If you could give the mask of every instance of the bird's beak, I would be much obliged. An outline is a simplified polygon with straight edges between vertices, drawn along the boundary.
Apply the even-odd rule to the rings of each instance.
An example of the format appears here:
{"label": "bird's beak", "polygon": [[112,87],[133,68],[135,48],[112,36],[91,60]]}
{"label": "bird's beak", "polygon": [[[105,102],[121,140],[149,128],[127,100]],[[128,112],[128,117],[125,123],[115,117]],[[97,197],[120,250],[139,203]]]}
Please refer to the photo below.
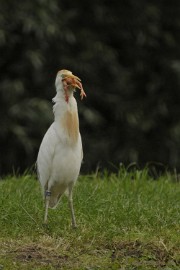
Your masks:
{"label": "bird's beak", "polygon": [[87,96],[86,95],[83,88],[81,83],[81,79],[78,77],[72,74],[67,74],[69,75],[65,75],[63,79],[62,79],[64,86],[69,87],[77,88],[80,89],[81,92],[80,93],[81,99],[84,99],[82,98]]}

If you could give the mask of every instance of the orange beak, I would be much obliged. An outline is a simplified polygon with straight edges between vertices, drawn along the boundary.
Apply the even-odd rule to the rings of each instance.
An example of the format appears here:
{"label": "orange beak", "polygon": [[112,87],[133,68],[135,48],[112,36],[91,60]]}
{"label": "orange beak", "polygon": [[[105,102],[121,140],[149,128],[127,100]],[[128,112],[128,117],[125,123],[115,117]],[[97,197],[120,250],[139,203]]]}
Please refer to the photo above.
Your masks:
{"label": "orange beak", "polygon": [[82,97],[86,97],[86,95],[83,88],[81,83],[81,79],[78,77],[72,74],[67,74],[69,75],[64,75],[66,76],[62,79],[64,87],[64,88],[68,88],[66,87],[70,88],[71,87],[80,89],[81,92],[80,93],[81,100],[84,98]]}

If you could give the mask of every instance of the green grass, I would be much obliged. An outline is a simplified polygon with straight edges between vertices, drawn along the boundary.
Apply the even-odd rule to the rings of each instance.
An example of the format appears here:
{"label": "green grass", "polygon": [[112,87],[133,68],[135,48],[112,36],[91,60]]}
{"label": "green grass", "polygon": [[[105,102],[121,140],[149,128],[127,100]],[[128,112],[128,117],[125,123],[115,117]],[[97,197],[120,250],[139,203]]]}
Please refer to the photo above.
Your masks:
{"label": "green grass", "polygon": [[8,177],[0,182],[0,269],[34,269],[38,270],[45,269],[75,269],[94,270],[102,269],[141,270],[161,269],[165,270],[180,269],[180,184],[172,175],[168,174],[160,177],[156,180],[151,179],[147,170],[130,172],[123,168],[116,174],[109,174],[80,176],[74,190],[74,205],[78,227],[75,231],[71,227],[70,215],[66,197],[65,195],[56,210],[49,210],[49,223],[47,227],[43,225],[44,210],[42,196],[38,181],[31,174],[19,177]]}

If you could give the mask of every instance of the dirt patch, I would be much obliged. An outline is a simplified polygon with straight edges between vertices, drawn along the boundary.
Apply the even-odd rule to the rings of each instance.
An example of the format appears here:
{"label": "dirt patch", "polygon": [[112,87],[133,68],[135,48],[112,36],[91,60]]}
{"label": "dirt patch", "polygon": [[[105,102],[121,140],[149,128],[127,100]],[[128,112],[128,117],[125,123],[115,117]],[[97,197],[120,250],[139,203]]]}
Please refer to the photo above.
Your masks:
{"label": "dirt patch", "polygon": [[43,264],[45,265],[50,264],[54,266],[61,266],[67,263],[68,259],[68,257],[66,254],[60,255],[56,250],[45,248],[47,247],[44,248],[35,244],[31,244],[19,248],[13,251],[10,252],[16,255],[15,256],[16,260],[23,262],[35,262],[39,264]]}
{"label": "dirt patch", "polygon": [[17,243],[16,244],[4,246],[3,254],[14,261],[23,265],[30,264],[33,266],[40,267],[40,269],[49,265],[55,269],[144,269],[157,269],[162,270],[166,268],[170,269],[179,270],[180,268],[180,252],[177,247],[169,249],[163,242],[155,243],[146,243],[139,241],[121,241],[105,243],[97,246],[84,247],[72,246],[62,238],[57,241],[55,239],[46,237],[37,243],[33,242],[27,244]]}
{"label": "dirt patch", "polygon": [[171,265],[178,266],[180,266],[180,257],[175,256],[176,253],[177,255],[177,250],[172,249],[168,250],[164,244],[156,245],[154,243],[150,243],[146,244],[139,241],[134,241],[136,242],[124,242],[114,243],[106,246],[106,248],[110,249],[112,250],[111,259],[113,261],[122,261],[120,262],[126,261],[126,264],[128,260],[133,264],[137,265],[141,265],[141,261],[146,262],[146,265],[151,265],[155,267],[163,267]]}

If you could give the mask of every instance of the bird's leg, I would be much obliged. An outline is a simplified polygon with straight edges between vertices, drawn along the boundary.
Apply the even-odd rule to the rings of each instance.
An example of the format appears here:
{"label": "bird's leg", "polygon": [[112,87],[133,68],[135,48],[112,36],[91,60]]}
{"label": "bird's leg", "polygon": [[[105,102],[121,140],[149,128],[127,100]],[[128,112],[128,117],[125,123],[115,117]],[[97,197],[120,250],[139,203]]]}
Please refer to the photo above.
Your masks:
{"label": "bird's leg", "polygon": [[72,191],[73,187],[71,185],[69,188],[69,193],[68,197],[69,201],[69,205],[71,213],[72,223],[72,227],[75,228],[77,227],[76,221],[75,217],[73,204]]}
{"label": "bird's leg", "polygon": [[51,191],[46,190],[45,193],[45,210],[44,223],[47,224],[48,211],[50,198],[51,194]]}

